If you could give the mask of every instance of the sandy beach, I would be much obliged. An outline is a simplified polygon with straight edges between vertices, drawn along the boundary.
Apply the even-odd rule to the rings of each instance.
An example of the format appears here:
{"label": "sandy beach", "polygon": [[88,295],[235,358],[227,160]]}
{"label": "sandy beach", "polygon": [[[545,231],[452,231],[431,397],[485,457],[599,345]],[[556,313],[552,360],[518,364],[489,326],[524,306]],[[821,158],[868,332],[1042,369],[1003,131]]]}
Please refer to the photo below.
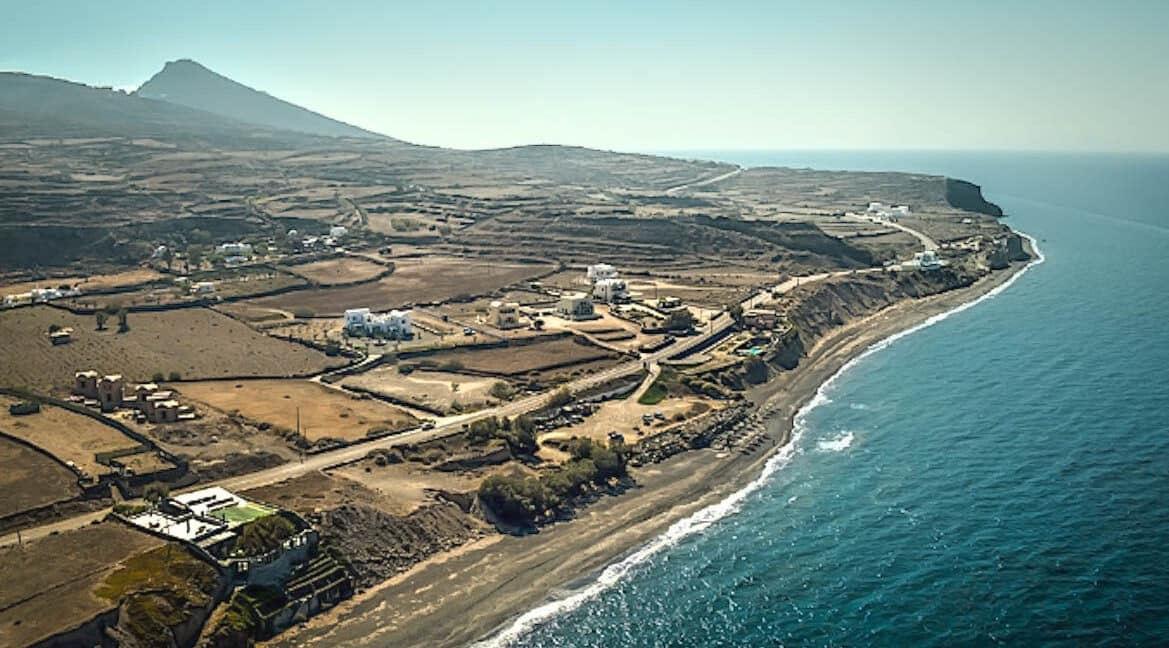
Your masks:
{"label": "sandy beach", "polygon": [[660,463],[631,471],[638,485],[620,496],[606,496],[579,511],[577,520],[552,524],[527,537],[492,536],[434,558],[341,604],[338,608],[276,638],[270,645],[291,646],[358,645],[383,646],[460,646],[493,636],[522,614],[591,581],[602,569],[652,541],[672,524],[728,497],[756,479],[775,450],[791,441],[794,416],[841,367],[875,343],[989,292],[1025,267],[1022,263],[984,278],[971,287],[897,305],[831,332],[812,348],[796,370],[783,373],[747,396],[772,414],[766,421],[768,444],[751,454],[705,450],[685,452]]}

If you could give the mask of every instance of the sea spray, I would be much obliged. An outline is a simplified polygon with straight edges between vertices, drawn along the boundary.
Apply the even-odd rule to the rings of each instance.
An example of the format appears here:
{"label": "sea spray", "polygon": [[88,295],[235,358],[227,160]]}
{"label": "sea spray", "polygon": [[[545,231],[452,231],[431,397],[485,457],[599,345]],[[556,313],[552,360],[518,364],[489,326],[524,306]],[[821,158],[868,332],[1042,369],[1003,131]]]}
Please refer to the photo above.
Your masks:
{"label": "sea spray", "polygon": [[1036,256],[1025,267],[991,290],[975,299],[930,317],[916,325],[875,342],[844,364],[819,386],[813,397],[799,409],[793,419],[793,428],[791,440],[769,457],[758,477],[724,499],[672,524],[664,533],[619,561],[604,568],[593,581],[561,598],[549,601],[517,617],[510,625],[476,644],[481,648],[499,648],[516,642],[542,623],[575,610],[620,582],[656,555],[690,536],[701,532],[723,519],[739,511],[747,498],[766,484],[776,472],[789,463],[807,427],[807,417],[815,409],[830,402],[828,394],[837,379],[866,358],[902,339],[1001,294],[1030,269],[1046,260],[1033,236],[1020,232],[1029,242]]}

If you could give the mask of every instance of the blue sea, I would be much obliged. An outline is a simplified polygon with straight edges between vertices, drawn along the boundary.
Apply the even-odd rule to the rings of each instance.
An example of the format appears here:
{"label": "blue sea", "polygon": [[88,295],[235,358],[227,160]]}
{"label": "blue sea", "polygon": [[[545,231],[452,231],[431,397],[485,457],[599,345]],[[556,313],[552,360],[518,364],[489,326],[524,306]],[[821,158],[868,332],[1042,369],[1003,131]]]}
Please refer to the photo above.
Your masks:
{"label": "blue sea", "polygon": [[1035,237],[1045,257],[1001,293],[876,348],[830,381],[797,419],[797,438],[751,489],[676,526],[659,540],[516,622],[496,639],[520,646],[642,646],[1167,645],[1169,632],[1169,156],[974,153],[724,152],[694,150],[684,155],[756,165],[925,172],[950,175],[983,184],[985,196],[1004,207],[1009,225]]}

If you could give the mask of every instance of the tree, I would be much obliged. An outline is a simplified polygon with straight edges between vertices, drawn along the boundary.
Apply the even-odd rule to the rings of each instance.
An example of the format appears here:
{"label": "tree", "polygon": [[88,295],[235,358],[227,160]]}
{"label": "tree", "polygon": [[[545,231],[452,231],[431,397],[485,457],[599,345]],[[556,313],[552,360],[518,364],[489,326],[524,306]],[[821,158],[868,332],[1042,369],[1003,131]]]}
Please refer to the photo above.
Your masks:
{"label": "tree", "polygon": [[50,334],[55,333],[61,330],[61,326],[58,324],[51,324],[48,328],[48,330]]}
{"label": "tree", "polygon": [[161,482],[153,482],[144,488],[143,496],[146,501],[154,505],[157,505],[169,496],[169,486]]}
{"label": "tree", "polygon": [[128,311],[124,306],[117,311],[118,323],[119,323],[118,328],[119,333],[124,333],[129,330],[128,321]]}
{"label": "tree", "polygon": [[506,381],[497,381],[492,386],[490,390],[490,395],[495,398],[501,400],[508,400],[514,395],[515,391]]}
{"label": "tree", "polygon": [[738,326],[742,326],[744,322],[744,311],[742,305],[739,303],[735,303],[727,308],[727,312],[733,320]]}
{"label": "tree", "polygon": [[548,407],[553,408],[557,408],[562,407],[572,402],[573,396],[571,392],[566,388],[561,388],[549,396],[548,401]]}
{"label": "tree", "polygon": [[104,330],[108,315],[104,310],[99,310],[95,312],[96,327],[98,331]]}

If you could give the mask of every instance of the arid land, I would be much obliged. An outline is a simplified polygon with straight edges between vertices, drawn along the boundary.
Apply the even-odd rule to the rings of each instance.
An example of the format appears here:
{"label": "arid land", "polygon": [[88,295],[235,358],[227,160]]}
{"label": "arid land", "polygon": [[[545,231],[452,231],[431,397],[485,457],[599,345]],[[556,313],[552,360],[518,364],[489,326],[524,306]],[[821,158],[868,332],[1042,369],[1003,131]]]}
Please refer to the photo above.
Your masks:
{"label": "arid land", "polygon": [[[742,487],[790,436],[792,415],[827,377],[868,344],[992,288],[1025,264],[1026,247],[974,185],[938,176],[758,168],[551,145],[476,152],[435,149],[386,138],[313,135],[236,122],[158,101],[24,75],[1,74],[0,98],[0,340],[0,459],[0,564],[20,575],[0,599],[0,637],[20,645],[49,641],[126,645],[241,646],[260,639],[289,644],[459,645],[474,640],[652,538],[668,524]],[[163,511],[166,496],[216,485],[273,507],[319,541],[314,558],[264,586],[239,581],[200,544],[131,528],[131,516]],[[323,601],[303,630],[276,612],[293,609],[303,577],[342,573],[342,600]],[[594,290],[587,268],[611,263],[627,292],[576,318],[564,310]],[[411,332],[374,335],[345,327],[345,310],[410,311]],[[90,370],[119,396],[108,404],[85,382]],[[908,206],[900,216],[873,217],[873,202]],[[55,615],[56,591],[69,589],[69,615]]]}

